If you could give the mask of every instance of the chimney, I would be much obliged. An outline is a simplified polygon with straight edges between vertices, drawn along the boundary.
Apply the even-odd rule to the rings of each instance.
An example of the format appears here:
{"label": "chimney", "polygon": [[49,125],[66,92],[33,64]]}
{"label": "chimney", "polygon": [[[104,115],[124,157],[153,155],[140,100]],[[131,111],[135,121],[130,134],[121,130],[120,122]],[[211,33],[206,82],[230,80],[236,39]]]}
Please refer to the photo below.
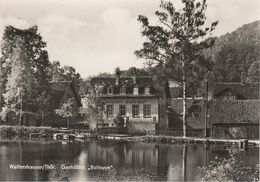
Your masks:
{"label": "chimney", "polygon": [[136,78],[136,69],[137,68],[133,67],[133,72],[132,70],[133,78],[133,84],[136,84],[137,83]]}
{"label": "chimney", "polygon": [[116,83],[114,84],[119,85],[120,79],[120,69],[118,68],[116,68],[115,73],[116,79]]}
{"label": "chimney", "polygon": [[244,71],[242,72],[241,73],[241,80],[240,81],[241,85],[244,85],[246,82],[247,76],[245,71]]}

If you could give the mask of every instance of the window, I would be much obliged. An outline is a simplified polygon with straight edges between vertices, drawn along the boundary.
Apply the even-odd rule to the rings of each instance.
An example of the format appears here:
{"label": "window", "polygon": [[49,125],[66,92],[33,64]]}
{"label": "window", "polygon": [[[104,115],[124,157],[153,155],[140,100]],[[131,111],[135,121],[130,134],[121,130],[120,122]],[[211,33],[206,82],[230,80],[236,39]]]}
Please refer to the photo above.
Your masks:
{"label": "window", "polygon": [[134,92],[133,90],[134,95],[138,95],[138,91],[139,93],[138,88],[139,87],[134,87]]}
{"label": "window", "polygon": [[126,106],[124,105],[119,105],[119,112],[120,116],[125,116],[126,114]]}
{"label": "window", "polygon": [[144,105],[144,107],[143,111],[144,117],[151,117],[151,105]]}
{"label": "window", "polygon": [[133,105],[132,108],[132,113],[133,117],[139,117],[139,105]]}
{"label": "window", "polygon": [[107,115],[107,117],[109,117],[113,116],[113,105],[107,105],[106,111]]}
{"label": "window", "polygon": [[149,87],[145,87],[145,94],[150,94],[150,88]]}
{"label": "window", "polygon": [[126,88],[124,86],[120,88],[120,94],[126,94]]}
{"label": "window", "polygon": [[109,94],[113,94],[113,88],[111,87],[110,86],[107,90],[108,95]]}

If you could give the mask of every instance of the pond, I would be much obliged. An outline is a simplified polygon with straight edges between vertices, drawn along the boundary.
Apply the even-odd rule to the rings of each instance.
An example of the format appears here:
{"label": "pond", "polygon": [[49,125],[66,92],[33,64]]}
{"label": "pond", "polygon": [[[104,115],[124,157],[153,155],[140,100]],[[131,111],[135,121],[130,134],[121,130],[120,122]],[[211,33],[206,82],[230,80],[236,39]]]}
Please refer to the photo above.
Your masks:
{"label": "pond", "polygon": [[46,141],[33,141],[29,140],[21,141],[14,141],[8,140],[6,141],[0,141],[0,181],[6,180],[27,181],[40,181],[59,180],[64,177],[68,176],[73,181],[100,181],[108,180],[112,181],[117,180],[124,181],[129,180],[154,181],[201,180],[200,171],[199,167],[206,165],[209,161],[214,160],[216,156],[221,157],[228,157],[228,149],[238,153],[237,157],[245,162],[247,166],[252,166],[258,163],[259,159],[259,147],[250,148],[246,151],[239,151],[237,146],[214,145],[192,144],[188,145],[178,144],[155,144],[135,142],[111,141],[97,140],[82,142]]}

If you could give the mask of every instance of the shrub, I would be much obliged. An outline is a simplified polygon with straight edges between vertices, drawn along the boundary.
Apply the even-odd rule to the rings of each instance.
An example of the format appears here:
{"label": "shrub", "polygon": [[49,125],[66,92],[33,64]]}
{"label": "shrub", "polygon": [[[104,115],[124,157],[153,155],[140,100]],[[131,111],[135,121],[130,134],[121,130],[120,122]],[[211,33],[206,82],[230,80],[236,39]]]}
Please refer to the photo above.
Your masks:
{"label": "shrub", "polygon": [[254,167],[251,167],[245,166],[243,162],[236,159],[235,154],[230,152],[230,158],[226,159],[227,158],[222,158],[218,159],[217,156],[215,161],[211,161],[208,165],[201,168],[202,172],[202,179],[205,181],[259,181],[259,164]]}

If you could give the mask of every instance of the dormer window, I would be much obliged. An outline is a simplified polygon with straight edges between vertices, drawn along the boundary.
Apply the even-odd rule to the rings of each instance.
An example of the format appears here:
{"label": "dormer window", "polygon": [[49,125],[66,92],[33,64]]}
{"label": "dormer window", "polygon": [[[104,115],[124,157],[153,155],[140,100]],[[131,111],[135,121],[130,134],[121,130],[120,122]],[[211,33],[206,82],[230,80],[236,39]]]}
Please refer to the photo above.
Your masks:
{"label": "dormer window", "polygon": [[120,88],[120,94],[126,94],[126,87],[124,86]]}
{"label": "dormer window", "polygon": [[139,88],[138,87],[134,87],[133,92],[134,95],[138,95],[139,91]]}
{"label": "dormer window", "polygon": [[150,94],[150,87],[145,87],[144,92],[147,96],[148,95]]}
{"label": "dormer window", "polygon": [[112,87],[108,87],[107,92],[107,94],[112,95],[113,93],[113,88]]}

